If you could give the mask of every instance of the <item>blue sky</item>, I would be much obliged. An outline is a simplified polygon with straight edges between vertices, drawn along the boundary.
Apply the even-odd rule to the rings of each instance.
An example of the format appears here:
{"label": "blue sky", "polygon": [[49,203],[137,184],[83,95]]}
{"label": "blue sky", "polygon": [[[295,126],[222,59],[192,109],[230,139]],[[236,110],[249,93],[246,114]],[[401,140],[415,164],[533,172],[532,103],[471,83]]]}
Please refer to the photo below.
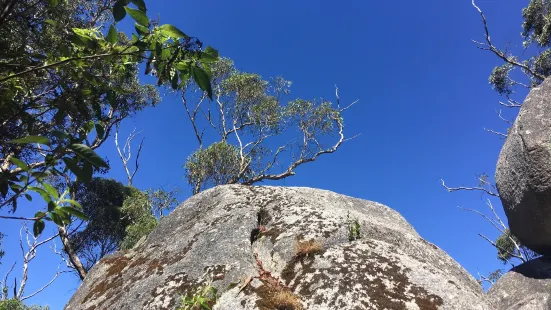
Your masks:
{"label": "blue sky", "polygon": [[[294,177],[270,184],[321,188],[382,203],[400,212],[424,238],[443,249],[471,273],[487,273],[503,266],[496,258],[495,250],[476,234],[481,232],[495,239],[496,231],[480,217],[455,208],[460,206],[487,211],[484,197],[477,193],[446,193],[439,181],[443,177],[449,185],[476,185],[475,175],[484,172],[492,176],[503,140],[483,130],[487,128],[504,131],[505,125],[496,115],[500,98],[488,84],[488,75],[499,62],[493,55],[477,49],[470,39],[483,40],[483,30],[479,16],[468,0],[444,1],[251,1],[147,1],[150,17],[159,14],[162,23],[170,23],[219,50],[221,55],[232,58],[241,70],[258,73],[265,77],[281,75],[293,82],[292,97],[334,99],[334,84],[339,85],[342,103],[360,99],[359,103],[345,114],[346,134],[362,133],[358,138],[345,144],[338,152],[301,167]],[[142,189],[161,186],[183,188],[182,200],[191,194],[183,179],[184,171],[181,166],[197,145],[181,102],[176,95],[167,94],[159,106],[145,111],[123,125],[125,131],[135,127],[143,132],[145,143],[135,185]],[[527,2],[479,0],[478,4],[486,13],[495,43],[502,46],[511,40],[513,49],[520,44],[521,9]],[[79,284],[75,277],[64,274],[50,288],[29,301],[60,310]],[[47,248],[42,248],[30,269],[29,292],[48,281],[59,259]],[[7,253],[0,268],[0,275],[4,274],[14,260],[20,258],[17,229],[21,223],[3,222],[1,231],[8,234],[3,245]],[[125,178],[111,139],[99,153],[110,158],[112,169],[109,175],[124,182]],[[503,111],[512,118],[517,111]],[[494,200],[494,205],[502,212],[499,202]],[[518,93],[520,100],[526,93]]]}

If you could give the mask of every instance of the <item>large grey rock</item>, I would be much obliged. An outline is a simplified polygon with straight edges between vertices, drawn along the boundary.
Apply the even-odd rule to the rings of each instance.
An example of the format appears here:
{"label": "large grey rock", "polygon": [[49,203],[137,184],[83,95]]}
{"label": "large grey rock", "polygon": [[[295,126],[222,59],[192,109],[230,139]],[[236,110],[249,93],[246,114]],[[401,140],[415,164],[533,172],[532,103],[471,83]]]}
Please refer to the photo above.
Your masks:
{"label": "large grey rock", "polygon": [[[214,310],[278,309],[277,292],[285,292],[306,309],[489,309],[480,286],[461,266],[436,246],[422,239],[399,213],[381,204],[349,197],[322,190],[304,188],[230,186],[217,187],[190,198],[163,220],[142,245],[127,252],[119,252],[100,261],[91,271],[65,309],[174,309],[180,304],[180,296],[191,293],[211,280],[220,293],[218,303],[214,306]],[[323,245],[317,254],[297,258],[295,248],[299,241],[315,240]],[[360,225],[360,240],[349,241],[350,225],[356,219]],[[250,276],[253,280],[241,290],[242,285]]]}
{"label": "large grey rock", "polygon": [[547,79],[538,87],[531,90],[521,108],[518,116],[510,130],[498,160],[496,174],[496,181],[501,200],[507,216],[511,232],[527,247],[539,253],[551,253],[551,79]]}
{"label": "large grey rock", "polygon": [[551,260],[548,258],[537,258],[514,268],[503,276],[492,286],[488,292],[488,297],[495,309],[504,310],[547,310],[551,309]]}

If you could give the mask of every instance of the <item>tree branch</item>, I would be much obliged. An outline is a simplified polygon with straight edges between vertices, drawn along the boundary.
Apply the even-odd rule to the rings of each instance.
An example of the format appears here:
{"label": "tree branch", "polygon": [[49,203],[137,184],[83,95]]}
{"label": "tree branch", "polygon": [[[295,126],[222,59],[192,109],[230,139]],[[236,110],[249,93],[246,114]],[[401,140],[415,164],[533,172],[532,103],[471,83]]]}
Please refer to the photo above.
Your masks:
{"label": "tree branch", "polygon": [[484,47],[479,47],[479,48],[493,52],[497,56],[507,63],[508,63],[514,66],[519,67],[529,73],[533,76],[541,80],[545,80],[545,77],[535,72],[527,66],[517,61],[512,57],[508,57],[505,53],[497,48],[492,44],[489,32],[487,21],[485,16],[481,9],[476,5],[475,0],[472,0],[472,5],[479,13],[481,17],[484,26],[486,43],[477,42],[473,40],[473,42]]}
{"label": "tree branch", "polygon": [[483,187],[462,187],[464,186],[458,187],[450,187],[446,186],[444,181],[445,180],[441,179],[442,185],[448,192],[453,192],[461,190],[474,191],[480,191],[484,192],[489,195],[496,197],[500,197],[498,196],[500,195],[487,189]]}

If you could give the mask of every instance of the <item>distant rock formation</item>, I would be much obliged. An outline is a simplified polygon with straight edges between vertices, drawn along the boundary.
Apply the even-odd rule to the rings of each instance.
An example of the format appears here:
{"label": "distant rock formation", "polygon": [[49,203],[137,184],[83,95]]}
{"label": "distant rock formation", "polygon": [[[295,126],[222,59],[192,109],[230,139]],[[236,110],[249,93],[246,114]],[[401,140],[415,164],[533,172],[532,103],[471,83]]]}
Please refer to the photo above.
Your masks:
{"label": "distant rock formation", "polygon": [[234,185],[227,185],[210,189],[187,200],[168,216],[162,219],[155,231],[138,248],[125,252],[118,252],[101,260],[91,271],[65,309],[175,309],[181,305],[181,296],[194,294],[199,286],[213,285],[218,291],[218,299],[212,308],[221,310],[258,309],[319,309],[454,309],[490,309],[480,286],[470,274],[438,247],[422,239],[399,213],[378,203],[357,199],[318,189],[275,187],[253,187]]}
{"label": "distant rock formation", "polygon": [[539,86],[531,90],[520,110],[519,114],[510,130],[498,160],[496,172],[496,183],[503,206],[509,222],[510,230],[520,241],[525,246],[540,254],[551,254],[551,79],[547,79]]}

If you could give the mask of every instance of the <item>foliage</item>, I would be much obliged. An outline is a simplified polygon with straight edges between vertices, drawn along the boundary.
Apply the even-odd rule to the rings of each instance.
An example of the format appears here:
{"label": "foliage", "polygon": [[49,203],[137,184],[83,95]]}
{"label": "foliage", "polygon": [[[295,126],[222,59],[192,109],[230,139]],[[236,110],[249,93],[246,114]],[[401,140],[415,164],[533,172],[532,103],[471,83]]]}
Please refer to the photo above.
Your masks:
{"label": "foliage", "polygon": [[76,187],[75,199],[82,205],[83,213],[89,218],[84,228],[74,233],[70,238],[71,243],[75,252],[79,255],[86,271],[87,271],[100,259],[106,255],[118,249],[120,244],[124,238],[126,229],[131,223],[122,210],[123,204],[126,198],[131,195],[131,190],[119,182],[112,179],[94,178],[88,183],[79,183]]}
{"label": "foliage", "polygon": [[128,187],[129,195],[124,199],[121,210],[125,218],[132,223],[136,222],[143,217],[150,214],[151,210],[151,203],[148,194],[137,189],[132,187]]}
{"label": "foliage", "polygon": [[358,219],[352,219],[351,220],[350,215],[348,212],[347,216],[347,220],[348,238],[349,241],[353,241],[357,240],[361,238],[361,230],[360,224]]}
{"label": "foliage", "polygon": [[508,228],[504,233],[497,238],[495,242],[497,251],[497,255],[498,259],[505,263],[512,258],[512,254],[515,250],[515,245],[514,241],[518,242],[517,238],[510,233]]}
{"label": "foliage", "polygon": [[[345,140],[343,132],[344,125],[341,113],[349,107],[341,108],[337,92],[337,102],[336,107],[326,100],[309,100],[297,99],[283,103],[283,97],[288,95],[291,83],[279,77],[267,81],[257,74],[239,71],[229,59],[224,58],[211,64],[211,82],[213,89],[213,101],[208,101],[206,95],[198,91],[198,86],[193,83],[185,84],[182,99],[199,145],[198,149],[189,157],[184,165],[186,178],[195,193],[215,185],[239,183],[244,184],[252,184],[266,180],[275,180],[294,175],[297,167],[305,163],[314,161],[321,155],[335,152]],[[213,141],[205,147],[205,141]]]}
{"label": "foliage", "polygon": [[[35,234],[40,234],[45,226],[45,219],[65,228],[73,216],[84,218],[78,207],[70,201],[57,199],[59,193],[48,182],[48,176],[66,177],[73,173],[79,181],[89,182],[94,171],[110,168],[107,162],[94,152],[108,137],[112,127],[128,116],[156,103],[159,99],[152,86],[141,86],[137,78],[139,64],[145,63],[146,74],[157,76],[157,85],[169,85],[176,89],[190,78],[208,95],[212,95],[208,71],[209,66],[218,56],[216,50],[207,47],[203,52],[201,42],[187,35],[172,25],[161,25],[148,19],[144,1],[103,1],[95,0],[66,1],[24,0],[14,2],[7,7],[0,20],[0,137],[0,208],[10,205],[12,213],[16,211],[18,198],[23,197],[31,201],[30,191],[37,193],[46,201],[49,209],[37,212],[33,218]],[[115,27],[127,15],[135,21],[136,32],[129,38]]]}
{"label": "foliage", "polygon": [[148,189],[146,191],[151,207],[151,214],[156,217],[159,218],[163,217],[164,213],[170,211],[176,207],[178,203],[177,196],[179,192],[179,189],[166,190],[164,189]]}
{"label": "foliage", "polygon": [[22,302],[16,299],[11,299],[7,300],[0,300],[0,310],[48,310],[51,309],[47,306],[27,306],[22,303]]}
{"label": "foliage", "polygon": [[182,296],[182,306],[177,310],[210,310],[213,305],[217,302],[217,289],[213,286],[207,285],[197,289],[196,293],[190,296]]}
{"label": "foliage", "polygon": [[157,218],[151,215],[147,214],[140,218],[134,223],[128,226],[125,231],[125,236],[123,240],[120,245],[120,250],[127,250],[133,248],[138,242],[141,238],[146,236],[150,234],[154,230],[158,223]]}
{"label": "foliage", "polygon": [[[523,44],[524,50],[519,53],[522,57],[513,55],[508,49],[502,50],[492,44],[488,30],[486,18],[480,9],[475,6],[482,16],[486,32],[486,43],[478,43],[482,49],[491,51],[505,63],[494,68],[489,78],[489,82],[498,93],[509,97],[517,86],[521,86],[530,88],[538,85],[547,77],[551,75],[551,28],[551,1],[547,0],[530,0],[527,6],[522,11],[523,22],[521,35],[523,39]],[[519,76],[514,73],[518,68],[527,80],[526,82],[520,81],[513,78]],[[518,105],[515,101],[512,106]]]}
{"label": "foliage", "polygon": [[[214,143],[205,149],[200,149],[193,153],[187,160],[185,164],[187,182],[196,187],[197,191],[204,188],[229,183],[239,176],[240,168],[240,161],[238,148],[223,141]],[[247,175],[243,175],[239,180],[245,180]]]}
{"label": "foliage", "polygon": [[120,249],[130,249],[144,236],[148,235],[157,225],[157,216],[161,216],[163,212],[171,209],[176,203],[174,191],[165,191],[161,189],[152,189],[145,191],[141,191],[133,187],[128,187],[113,179],[93,178],[90,182],[75,184],[76,199],[82,205],[83,213],[90,219],[83,224],[87,225],[70,236],[70,240],[74,250],[80,257],[86,272],[98,261],[106,255]]}

